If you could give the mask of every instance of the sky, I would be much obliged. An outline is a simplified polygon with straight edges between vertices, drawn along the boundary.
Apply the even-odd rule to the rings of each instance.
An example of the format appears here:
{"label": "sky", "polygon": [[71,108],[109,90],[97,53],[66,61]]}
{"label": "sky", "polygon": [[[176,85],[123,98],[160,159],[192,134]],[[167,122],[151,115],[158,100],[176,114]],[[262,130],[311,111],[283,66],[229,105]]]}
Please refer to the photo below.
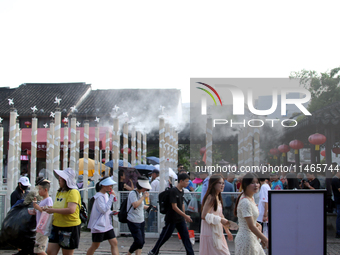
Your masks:
{"label": "sky", "polygon": [[30,1],[0,0],[0,87],[17,87],[22,83],[85,82],[92,85],[92,89],[137,88],[181,88],[183,104],[190,102],[190,78],[251,78],[255,77],[286,78],[291,72],[304,69],[324,72],[340,65],[338,45],[338,13],[340,1],[182,1]]}

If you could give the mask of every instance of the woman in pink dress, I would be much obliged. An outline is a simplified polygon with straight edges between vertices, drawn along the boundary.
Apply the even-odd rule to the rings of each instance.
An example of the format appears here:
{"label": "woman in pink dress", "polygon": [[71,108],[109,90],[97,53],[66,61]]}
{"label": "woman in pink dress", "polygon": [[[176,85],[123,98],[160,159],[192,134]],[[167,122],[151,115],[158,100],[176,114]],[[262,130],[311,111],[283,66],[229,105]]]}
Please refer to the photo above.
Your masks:
{"label": "woman in pink dress", "polygon": [[210,177],[209,184],[206,194],[203,199],[202,206],[202,218],[200,240],[200,247],[199,251],[201,255],[230,255],[227,243],[223,233],[223,226],[228,236],[228,240],[232,242],[233,237],[227,226],[228,226],[228,220],[224,217],[222,208],[223,208],[221,192],[223,191],[225,183],[223,177],[220,175],[214,175]]}

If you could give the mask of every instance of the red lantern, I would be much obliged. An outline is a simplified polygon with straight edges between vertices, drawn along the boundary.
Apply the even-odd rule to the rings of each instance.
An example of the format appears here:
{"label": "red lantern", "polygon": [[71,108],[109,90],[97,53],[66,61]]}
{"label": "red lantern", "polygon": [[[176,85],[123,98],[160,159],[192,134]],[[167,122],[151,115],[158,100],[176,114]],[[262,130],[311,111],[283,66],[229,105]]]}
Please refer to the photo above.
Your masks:
{"label": "red lantern", "polygon": [[291,151],[290,150],[290,147],[288,145],[284,144],[282,146],[281,144],[278,148],[278,150],[283,154],[281,155],[285,157],[287,152]]}
{"label": "red lantern", "polygon": [[273,155],[277,155],[281,152],[277,149],[275,148],[271,149],[270,148],[270,153]]}
{"label": "red lantern", "polygon": [[31,122],[29,121],[27,121],[23,124],[25,124],[27,128],[31,125]]}
{"label": "red lantern", "polygon": [[31,155],[31,150],[27,150],[27,155]]}
{"label": "red lantern", "polygon": [[324,150],[319,153],[324,157],[326,156],[325,150]]}
{"label": "red lantern", "polygon": [[[131,150],[132,149],[128,148],[128,154],[131,154]],[[124,153],[124,149],[122,147],[121,152],[122,155]]]}
{"label": "red lantern", "polygon": [[315,150],[320,150],[320,145],[326,142],[326,137],[324,135],[317,133],[315,134],[314,134],[310,136],[309,136],[308,140],[310,143],[315,145]]}
{"label": "red lantern", "polygon": [[62,120],[62,124],[63,122],[65,126],[68,125],[68,120],[69,119],[65,118]]}
{"label": "red lantern", "polygon": [[290,142],[289,145],[292,149],[294,149],[295,154],[298,154],[298,150],[303,148],[304,146],[304,145],[301,141],[297,140],[294,140]]}
{"label": "red lantern", "polygon": [[340,148],[338,147],[334,147],[332,150],[334,154],[335,152],[336,156],[337,158],[339,153],[340,155]]}
{"label": "red lantern", "polygon": [[206,147],[202,147],[200,150],[200,154],[201,156],[205,153],[206,149]]}

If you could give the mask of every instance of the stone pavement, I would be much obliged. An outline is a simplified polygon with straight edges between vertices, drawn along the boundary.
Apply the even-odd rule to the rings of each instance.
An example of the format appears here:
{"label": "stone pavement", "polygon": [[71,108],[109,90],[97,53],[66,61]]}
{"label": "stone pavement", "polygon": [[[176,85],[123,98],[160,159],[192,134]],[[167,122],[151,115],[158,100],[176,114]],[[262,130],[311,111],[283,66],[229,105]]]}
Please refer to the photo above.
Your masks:
{"label": "stone pavement", "polygon": [[[163,245],[159,254],[162,255],[186,255],[185,250],[183,245],[179,240],[177,236],[172,236],[168,242]],[[334,232],[328,232],[327,243],[327,255],[340,255],[340,239],[336,239]],[[81,255],[85,255],[87,250],[91,244],[91,232],[81,232],[80,247],[76,250],[74,254]],[[118,237],[119,251],[121,255],[125,255],[133,241],[133,237]],[[104,241],[94,254],[99,255],[110,255],[110,244],[106,241]],[[148,251],[152,249],[154,244],[156,243],[157,239],[153,238],[147,238],[141,255],[146,255]],[[0,254],[5,255],[11,255],[17,251],[13,250],[0,250]],[[228,240],[228,244],[231,254],[234,255],[234,242],[229,242]],[[197,241],[193,247],[194,247],[195,254],[199,255],[199,244]],[[58,255],[62,254],[61,250]]]}

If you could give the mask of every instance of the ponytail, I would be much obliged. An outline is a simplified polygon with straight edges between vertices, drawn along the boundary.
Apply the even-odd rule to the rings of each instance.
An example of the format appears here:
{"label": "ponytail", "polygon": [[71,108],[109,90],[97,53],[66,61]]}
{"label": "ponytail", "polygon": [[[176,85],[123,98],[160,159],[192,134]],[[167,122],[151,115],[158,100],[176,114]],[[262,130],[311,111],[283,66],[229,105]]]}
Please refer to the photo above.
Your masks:
{"label": "ponytail", "polygon": [[236,203],[234,209],[234,216],[237,217],[237,209],[240,198],[244,193],[244,191],[242,191],[239,195],[236,201]]}

